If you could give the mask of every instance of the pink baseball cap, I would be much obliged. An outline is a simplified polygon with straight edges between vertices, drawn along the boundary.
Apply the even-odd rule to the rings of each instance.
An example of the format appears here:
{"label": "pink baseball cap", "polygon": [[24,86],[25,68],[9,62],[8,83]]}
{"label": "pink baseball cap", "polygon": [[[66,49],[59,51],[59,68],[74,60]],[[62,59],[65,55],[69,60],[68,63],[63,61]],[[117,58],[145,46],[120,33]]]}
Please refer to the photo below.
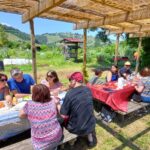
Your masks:
{"label": "pink baseball cap", "polygon": [[83,76],[81,72],[76,72],[72,73],[69,77],[68,76],[69,80],[74,80],[81,83],[83,82]]}

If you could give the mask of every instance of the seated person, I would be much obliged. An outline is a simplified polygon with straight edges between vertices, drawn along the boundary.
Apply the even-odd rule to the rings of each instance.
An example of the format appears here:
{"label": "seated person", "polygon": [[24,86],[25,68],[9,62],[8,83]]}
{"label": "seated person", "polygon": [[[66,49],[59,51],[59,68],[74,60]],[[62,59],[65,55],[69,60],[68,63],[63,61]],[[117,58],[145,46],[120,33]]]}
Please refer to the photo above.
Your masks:
{"label": "seated person", "polygon": [[139,100],[145,102],[150,103],[150,68],[147,68],[147,67],[143,69],[140,73],[142,77],[140,81],[135,87],[135,88],[137,92],[137,94],[136,92],[134,96],[133,94],[133,99],[139,101]]}
{"label": "seated person", "polygon": [[31,94],[31,88],[35,83],[35,82],[32,77],[28,74],[23,74],[23,72],[17,68],[15,69],[13,69],[10,71],[11,77],[8,81],[7,83],[8,83],[10,90],[16,98],[19,98],[27,96]]}
{"label": "seated person", "polygon": [[106,81],[108,82],[113,81],[117,81],[118,79],[118,66],[114,65],[112,65],[111,69],[108,73],[106,77]]}
{"label": "seated person", "polygon": [[55,94],[57,95],[59,91],[62,87],[62,83],[60,82],[57,74],[56,71],[52,70],[48,71],[46,75],[46,79],[41,81],[41,84],[43,84],[47,86],[51,92],[52,95],[56,95]]}
{"label": "seated person", "polygon": [[6,86],[7,82],[7,76],[4,74],[0,73],[0,101],[6,100],[7,103],[11,105],[12,103],[12,97],[10,95],[9,89],[7,85]]}
{"label": "seated person", "polygon": [[58,145],[61,140],[62,136],[62,129],[57,119],[57,111],[56,107],[55,100],[54,98],[50,98],[50,93],[48,87],[42,84],[38,84],[34,86],[32,90],[32,101],[28,101],[20,112],[20,117],[23,118],[28,118],[29,121],[31,126],[31,134],[32,144],[35,150],[56,150]]}
{"label": "seated person", "polygon": [[122,89],[126,84],[127,82],[128,74],[124,73],[119,75],[121,76],[118,78],[118,83],[117,81],[118,86],[117,84],[118,88],[118,89]]}
{"label": "seated person", "polygon": [[73,72],[75,73],[71,74],[69,78],[70,84],[71,89],[67,92],[66,96],[65,96],[63,104],[62,104],[60,112],[61,116],[65,118],[68,117],[68,121],[66,125],[66,129],[70,131],[69,132],[76,134],[80,136],[87,136],[88,138],[89,146],[91,147],[95,145],[96,145],[96,136],[94,130],[95,132],[95,123],[96,123],[93,111],[93,102],[92,94],[90,90],[90,89],[83,85],[83,75],[79,72]]}
{"label": "seated person", "polygon": [[91,85],[96,84],[102,84],[106,83],[105,79],[103,78],[102,77],[102,73],[103,73],[101,69],[95,69],[93,70],[95,74],[95,76],[90,79],[88,83],[93,84]]}
{"label": "seated person", "polygon": [[119,75],[126,73],[126,74],[130,74],[131,76],[131,72],[132,73],[130,69],[131,65],[131,64],[128,60],[126,63],[125,61],[124,67],[122,67],[119,71]]}

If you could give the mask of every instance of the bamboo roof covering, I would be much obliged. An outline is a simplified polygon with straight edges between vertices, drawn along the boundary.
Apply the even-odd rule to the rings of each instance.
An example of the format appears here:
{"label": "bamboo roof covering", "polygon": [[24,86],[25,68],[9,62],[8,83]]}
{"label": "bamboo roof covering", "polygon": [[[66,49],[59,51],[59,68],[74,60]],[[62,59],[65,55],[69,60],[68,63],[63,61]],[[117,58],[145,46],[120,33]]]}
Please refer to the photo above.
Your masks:
{"label": "bamboo roof covering", "polygon": [[120,33],[124,32],[131,33],[137,33],[146,32],[150,31],[150,26],[149,28],[150,20],[150,0],[0,0],[0,11],[3,11],[13,13],[17,13],[22,15],[22,22],[26,22],[36,17],[46,18],[49,19],[70,22],[75,24],[74,29],[83,29],[94,27],[99,27],[108,29],[112,33]]}

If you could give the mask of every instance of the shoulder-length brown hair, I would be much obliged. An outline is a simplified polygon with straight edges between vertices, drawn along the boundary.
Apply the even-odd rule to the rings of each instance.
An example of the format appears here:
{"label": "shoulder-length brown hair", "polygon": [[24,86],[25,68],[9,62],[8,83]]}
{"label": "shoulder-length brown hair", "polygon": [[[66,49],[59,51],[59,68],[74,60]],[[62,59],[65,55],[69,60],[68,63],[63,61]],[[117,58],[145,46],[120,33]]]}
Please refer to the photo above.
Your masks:
{"label": "shoulder-length brown hair", "polygon": [[43,103],[48,102],[51,100],[50,96],[50,92],[47,86],[42,84],[37,84],[36,86],[35,84],[32,90],[32,100],[34,101]]}
{"label": "shoulder-length brown hair", "polygon": [[59,82],[59,79],[56,71],[52,70],[49,70],[46,75],[46,80],[49,76],[53,76],[54,78],[53,82],[55,83]]}

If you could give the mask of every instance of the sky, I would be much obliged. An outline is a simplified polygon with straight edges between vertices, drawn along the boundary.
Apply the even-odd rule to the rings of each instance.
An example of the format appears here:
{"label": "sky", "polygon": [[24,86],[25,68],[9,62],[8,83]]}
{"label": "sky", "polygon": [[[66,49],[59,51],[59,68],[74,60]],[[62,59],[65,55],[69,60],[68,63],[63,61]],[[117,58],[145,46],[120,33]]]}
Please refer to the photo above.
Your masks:
{"label": "sky", "polygon": [[[34,26],[35,34],[51,33],[62,32],[69,32],[83,34],[83,30],[73,30],[73,25],[72,23],[68,23],[60,21],[56,21],[47,19],[35,18],[34,21]],[[29,34],[30,32],[30,30],[29,23],[22,23],[22,16],[17,14],[6,13],[4,12],[0,12],[0,23],[8,25],[20,30],[21,31],[22,31]],[[92,32],[88,31],[88,35],[96,36],[96,32]]]}

